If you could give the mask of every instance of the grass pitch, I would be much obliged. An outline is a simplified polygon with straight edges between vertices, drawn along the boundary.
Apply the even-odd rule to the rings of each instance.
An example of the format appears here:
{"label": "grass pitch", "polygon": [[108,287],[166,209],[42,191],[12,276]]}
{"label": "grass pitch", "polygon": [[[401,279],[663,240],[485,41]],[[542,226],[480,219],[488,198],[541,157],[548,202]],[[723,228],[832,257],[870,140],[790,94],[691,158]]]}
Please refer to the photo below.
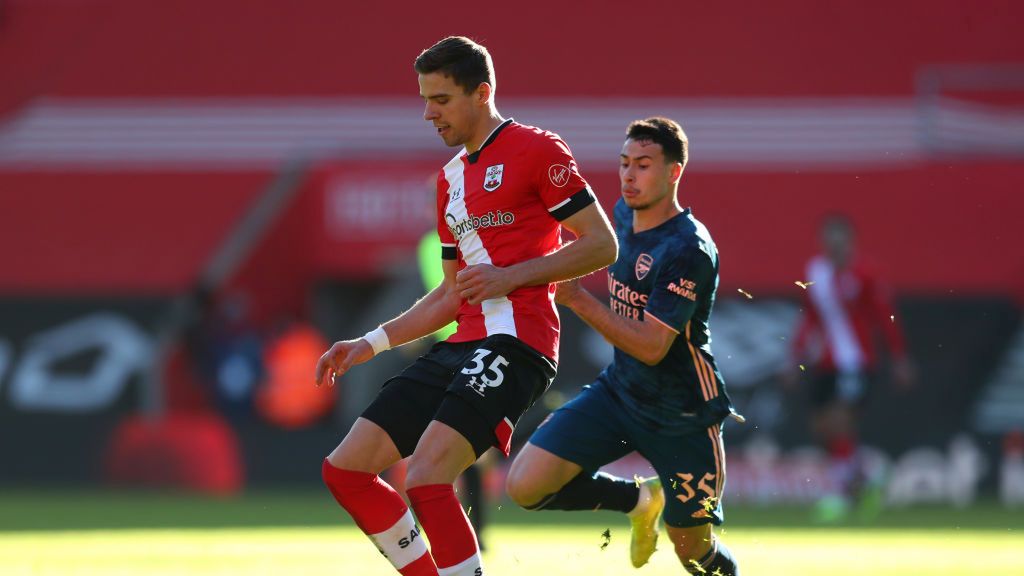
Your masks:
{"label": "grass pitch", "polygon": [[[390,575],[394,573],[361,533],[341,518],[330,500],[319,495],[259,495],[230,500],[212,500],[183,496],[143,494],[0,494],[0,575],[214,575],[291,574]],[[800,524],[807,511],[787,509],[737,511],[735,521],[725,528],[724,539],[738,556],[745,575],[907,576],[920,574],[995,575],[1024,575],[1024,542],[1020,514],[990,506],[968,511],[929,509],[901,511],[884,518],[879,525],[815,528]],[[485,566],[489,575],[573,576],[685,574],[667,544],[667,537],[649,565],[636,572],[628,563],[628,526],[624,519],[609,513],[525,513],[508,506],[490,511],[493,521],[486,533]],[[611,528],[610,545],[602,550],[602,532]]]}
{"label": "grass pitch", "polygon": [[[220,575],[289,574],[389,575],[394,573],[363,536],[352,528],[257,528],[5,533],[0,538],[0,573],[7,575]],[[744,573],[754,575],[902,576],[919,574],[1000,575],[1024,574],[1019,535],[981,531],[934,531],[868,532],[857,530],[776,530],[755,528],[727,531],[726,539],[741,562]],[[600,531],[591,526],[565,525],[556,527],[496,526],[487,534],[490,545],[484,557],[487,573],[495,576],[532,575],[586,576],[632,574],[684,574],[668,548],[657,551],[650,564],[637,572],[628,563],[628,530],[613,530],[611,544],[602,551]]]}

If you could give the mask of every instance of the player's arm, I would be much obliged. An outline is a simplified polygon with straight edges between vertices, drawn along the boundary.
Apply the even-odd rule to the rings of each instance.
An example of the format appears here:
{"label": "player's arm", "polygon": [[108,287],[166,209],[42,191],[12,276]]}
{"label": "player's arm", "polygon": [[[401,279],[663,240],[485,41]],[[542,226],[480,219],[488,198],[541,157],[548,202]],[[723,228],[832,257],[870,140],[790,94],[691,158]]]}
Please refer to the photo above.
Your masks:
{"label": "player's arm", "polygon": [[810,296],[810,291],[805,291],[802,300],[802,313],[799,318],[798,323],[792,338],[791,356],[793,368],[800,364],[808,362],[811,357],[811,349],[820,333],[820,320],[815,303]]}
{"label": "player's arm", "polygon": [[907,355],[905,339],[901,327],[901,323],[897,317],[890,292],[878,279],[872,277],[865,282],[869,304],[876,323],[884,335],[884,340],[891,358],[894,383],[898,386],[905,388],[913,385],[915,378],[915,370]]}
{"label": "player's arm", "polygon": [[353,366],[366,362],[382,351],[410,342],[434,333],[455,320],[461,301],[455,287],[454,279],[458,264],[454,259],[443,259],[444,281],[405,312],[362,337],[357,339],[336,342],[319,360],[316,367],[315,379],[318,386],[324,384],[333,385],[335,378],[344,374]]}
{"label": "player's arm", "polygon": [[533,140],[530,150],[530,165],[538,197],[551,215],[576,236],[576,240],[550,254],[503,268],[482,264],[470,266],[460,271],[456,282],[460,292],[470,304],[478,304],[484,300],[503,296],[522,286],[537,286],[579,277],[609,265],[617,259],[617,244],[607,217],[599,206],[591,189],[581,174],[568,146],[557,135],[546,133]]}
{"label": "player's arm", "polygon": [[579,285],[578,279],[557,284],[556,301],[569,308],[591,327],[599,333],[612,345],[648,365],[656,365],[665,357],[676,337],[678,332],[647,314],[644,320],[636,320],[620,316]]}
{"label": "player's arm", "polygon": [[[562,225],[576,235],[576,239],[553,253],[503,268],[485,264],[469,266],[458,272],[456,283],[459,293],[470,304],[478,304],[484,300],[503,296],[522,286],[536,286],[580,277],[612,264],[617,258],[617,243],[606,215],[596,200],[590,203],[562,221]],[[581,192],[589,193],[589,189]]]}
{"label": "player's arm", "polygon": [[561,222],[563,226],[575,235],[576,239],[549,255],[529,260],[509,267],[509,273],[514,279],[516,286],[532,286],[562,281],[580,277],[606,267],[615,262],[618,254],[618,245],[607,216],[599,204],[595,201]]}
{"label": "player's arm", "polygon": [[791,390],[797,388],[800,383],[802,370],[800,368],[811,361],[811,356],[810,350],[815,340],[820,333],[820,325],[815,306],[809,295],[805,292],[802,302],[801,314],[798,319],[791,341],[792,342],[786,362],[779,371],[778,375],[779,381],[783,388]]}
{"label": "player's arm", "polygon": [[655,365],[663,360],[679,333],[685,329],[697,307],[698,296],[706,291],[715,289],[717,272],[709,256],[698,248],[688,248],[659,269],[645,308],[643,321],[618,315],[574,282],[558,284],[555,300],[567,306],[616,347],[648,365]]}
{"label": "player's arm", "polygon": [[432,334],[455,320],[461,300],[454,288],[454,279],[458,264],[456,260],[442,260],[444,278],[438,286],[417,302],[408,310],[394,319],[381,325],[387,334],[391,347],[396,347]]}
{"label": "player's arm", "polygon": [[890,354],[897,359],[902,359],[906,354],[906,346],[900,323],[896,317],[895,309],[888,288],[880,283],[876,278],[871,277],[864,282],[872,318],[884,335],[884,340]]}

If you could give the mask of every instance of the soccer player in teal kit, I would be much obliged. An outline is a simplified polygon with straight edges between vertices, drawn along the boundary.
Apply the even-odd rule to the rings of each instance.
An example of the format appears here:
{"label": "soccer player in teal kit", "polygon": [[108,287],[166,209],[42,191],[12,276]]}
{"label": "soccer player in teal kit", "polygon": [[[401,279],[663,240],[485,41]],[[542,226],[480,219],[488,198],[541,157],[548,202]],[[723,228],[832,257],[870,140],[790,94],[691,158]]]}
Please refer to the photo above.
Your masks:
{"label": "soccer player in teal kit", "polygon": [[[723,520],[721,497],[726,475],[721,430],[723,420],[734,413],[710,347],[709,319],[717,290],[719,263],[717,249],[706,228],[677,202],[677,189],[686,163],[687,139],[678,123],[664,118],[651,118],[630,124],[620,159],[621,198],[613,211],[620,258],[608,269],[609,308],[572,281],[559,284],[555,300],[571,309],[615,346],[614,361],[589,386],[541,425],[514,461],[508,479],[508,494],[527,509],[579,510],[610,509],[628,513],[632,524],[631,560],[636,568],[645,564],[653,553],[662,516],[679,559],[689,573],[735,576],[739,573],[734,557],[711,530]],[[596,472],[602,466],[635,450],[652,463],[659,476],[640,483]]]}

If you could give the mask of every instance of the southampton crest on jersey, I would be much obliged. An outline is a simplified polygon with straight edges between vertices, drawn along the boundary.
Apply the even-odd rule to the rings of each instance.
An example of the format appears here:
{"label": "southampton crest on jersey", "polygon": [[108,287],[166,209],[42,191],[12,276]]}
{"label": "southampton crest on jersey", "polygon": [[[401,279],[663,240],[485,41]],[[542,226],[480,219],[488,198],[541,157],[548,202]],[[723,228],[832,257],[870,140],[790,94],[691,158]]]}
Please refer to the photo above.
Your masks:
{"label": "southampton crest on jersey", "polygon": [[638,280],[643,280],[648,274],[654,261],[653,257],[643,252],[638,258],[635,264],[635,273]]}
{"label": "southampton crest on jersey", "polygon": [[483,186],[486,191],[492,192],[498,188],[502,183],[503,171],[503,164],[487,167]]}

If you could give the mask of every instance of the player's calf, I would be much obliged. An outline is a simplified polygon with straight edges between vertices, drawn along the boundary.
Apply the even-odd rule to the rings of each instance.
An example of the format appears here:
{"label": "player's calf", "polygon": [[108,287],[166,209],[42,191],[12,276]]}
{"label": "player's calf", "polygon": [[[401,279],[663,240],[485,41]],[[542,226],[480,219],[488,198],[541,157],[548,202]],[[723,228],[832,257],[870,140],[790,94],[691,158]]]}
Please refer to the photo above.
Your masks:
{"label": "player's calf", "polygon": [[360,528],[402,576],[437,576],[438,572],[422,537],[421,533],[401,496],[375,474],[340,469],[333,466],[325,459],[322,466],[322,477],[329,490],[336,500],[352,517]]}
{"label": "player's calf", "polygon": [[673,543],[676,554],[683,566],[690,574],[712,576],[739,576],[738,566],[731,552],[713,533],[709,523],[701,526],[682,528],[668,526],[668,533]]}
{"label": "player's calf", "polygon": [[716,540],[713,549],[708,552],[705,556],[693,563],[687,568],[693,574],[704,574],[714,576],[740,576],[740,572],[737,564],[730,550],[723,544]]}
{"label": "player's calf", "polygon": [[602,473],[592,475],[582,471],[558,491],[540,496],[536,493],[523,492],[514,488],[510,489],[510,495],[519,505],[528,510],[561,510],[565,511],[584,510],[611,510],[626,513],[634,509],[638,502],[640,491],[635,482]]}
{"label": "player's calf", "polygon": [[581,472],[581,468],[574,463],[559,457],[533,444],[528,442],[513,461],[506,479],[506,492],[515,503],[528,510],[538,509],[537,505],[551,495],[559,491]]}
{"label": "player's calf", "polygon": [[[441,576],[478,576],[484,573],[481,563],[478,541],[466,514],[456,496],[452,484],[459,474],[475,460],[476,453],[464,434],[439,421],[434,421],[428,427],[410,460],[407,476],[407,493],[415,513],[431,543],[431,552]],[[446,413],[443,405],[438,414]]]}
{"label": "player's calf", "polygon": [[634,481],[622,479],[603,473],[594,474],[583,471],[580,466],[531,443],[526,444],[513,463],[506,481],[506,490],[511,499],[526,510],[593,510],[600,509],[630,512],[638,502],[640,491]]}

